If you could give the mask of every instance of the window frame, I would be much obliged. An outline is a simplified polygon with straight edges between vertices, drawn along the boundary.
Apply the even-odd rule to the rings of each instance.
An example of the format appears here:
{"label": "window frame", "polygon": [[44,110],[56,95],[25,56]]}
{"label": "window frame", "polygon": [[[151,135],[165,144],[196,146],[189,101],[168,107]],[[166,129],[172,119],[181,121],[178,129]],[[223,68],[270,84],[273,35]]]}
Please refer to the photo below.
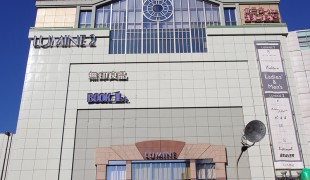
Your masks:
{"label": "window frame", "polygon": [[[187,20],[178,22],[175,15],[178,10],[182,12],[182,8],[176,7],[176,2],[172,1],[174,6],[173,12],[174,16],[163,22],[150,22],[143,16],[143,3],[138,6],[136,5],[136,1],[132,0],[135,3],[122,2],[126,4],[126,18],[125,27],[116,26],[112,19],[114,8],[113,10],[114,3],[121,5],[122,1],[114,2],[110,2],[99,4],[94,8],[95,15],[94,20],[94,28],[110,28],[110,41],[109,54],[150,54],[173,53],[179,54],[180,53],[207,53],[207,37],[206,26],[220,26],[222,21],[221,16],[221,5],[212,1],[209,2],[201,1],[202,7],[198,7],[196,2],[192,3],[186,1],[185,6],[186,8],[183,13],[188,14]],[[129,21],[128,13],[136,13],[140,10],[141,11],[140,16],[136,16],[133,22]],[[156,31],[152,35],[155,33],[156,37],[150,37],[146,36],[145,31],[150,32]],[[191,21],[191,14],[197,15],[197,21]],[[119,33],[124,34],[125,39],[119,39]],[[106,12],[109,12],[110,7],[110,15],[106,16]],[[129,28],[129,24],[135,27],[137,28]],[[132,29],[136,31],[136,34],[132,33]],[[180,37],[178,37],[179,33],[184,34]],[[128,44],[134,46],[128,48]],[[167,31],[172,30],[174,31],[171,33]],[[178,45],[183,47],[178,49]],[[161,35],[166,37],[160,38]],[[105,16],[109,18],[105,20]],[[163,47],[159,45],[167,45]],[[196,34],[192,32],[199,32]],[[163,33],[168,32],[167,35]],[[141,38],[135,39],[139,36]],[[148,40],[147,43],[143,41]],[[115,37],[112,35],[118,35]]]}
{"label": "window frame", "polygon": [[[209,180],[208,175],[208,170],[215,170],[216,164],[210,159],[197,159],[195,163],[196,165],[196,179],[199,180]],[[203,169],[205,173],[205,178],[199,178],[199,172],[201,171],[198,171]],[[209,179],[211,180],[215,180],[217,178],[211,178],[213,179]],[[211,175],[214,177],[216,177],[216,173],[215,175]],[[201,168],[203,166],[206,168]],[[211,167],[212,168],[207,168],[207,167]]]}
{"label": "window frame", "polygon": [[300,49],[302,50],[306,50],[310,49],[310,31],[299,31],[301,32],[297,32],[297,37]]}
{"label": "window frame", "polygon": [[180,165],[179,169],[183,165],[186,178],[183,180],[190,180],[191,175],[190,168],[190,160],[141,160],[139,161],[132,161],[131,164],[132,169],[131,170],[132,179],[134,179],[134,175],[136,174],[135,169],[136,171],[135,166],[138,166],[145,165],[145,168],[148,164],[149,165],[150,175],[151,179],[153,179],[155,169],[156,170],[158,170],[162,167],[158,167],[163,165],[167,166],[168,169],[169,167],[170,175],[170,180],[174,180],[171,178],[174,177],[175,174],[173,172],[174,168],[176,168]]}
{"label": "window frame", "polygon": [[[115,160],[117,161],[109,161],[108,165],[106,167],[106,179],[109,180],[110,175],[111,177],[111,171],[109,171],[113,168],[117,168],[116,169],[120,168],[123,170],[118,172],[120,173],[121,172],[125,173],[123,174],[125,179],[122,180],[126,180],[126,171],[127,173],[126,161],[121,161]],[[117,171],[112,171],[112,172],[116,172]]]}
{"label": "window frame", "polygon": [[[227,26],[236,26],[238,25],[237,20],[237,8],[232,6],[228,6],[226,7],[227,6],[223,7],[224,17],[224,25]],[[226,10],[228,10],[229,15],[228,19],[229,17],[229,21],[226,21]],[[231,20],[233,20],[232,17],[232,12],[233,10],[234,17],[234,21]]]}
{"label": "window frame", "polygon": [[[223,23],[223,11],[225,7],[220,3],[214,1],[214,0],[200,2],[203,3],[203,7],[199,8],[196,1],[190,1],[185,4],[186,9],[183,10],[185,14],[188,14],[188,21],[182,21],[178,23],[175,17],[176,15],[176,11],[182,11],[182,7],[178,8],[176,5],[174,0],[172,0],[173,7],[174,5],[172,20],[168,20],[165,25],[174,31],[172,39],[157,37],[154,41],[151,46],[144,50],[145,45],[144,42],[145,37],[143,33],[144,29],[151,30],[154,28],[143,28],[144,25],[151,22],[146,22],[143,13],[143,1],[141,9],[134,2],[134,9],[129,9],[129,2],[125,2],[125,22],[120,22],[125,26],[125,39],[123,39],[118,42],[111,37],[110,40],[109,54],[152,54],[173,53],[177,54],[182,53],[208,53],[207,42],[207,34],[206,27],[211,26],[221,26]],[[115,1],[102,2],[88,7],[78,6],[77,11],[76,28],[109,28],[111,32],[116,24],[112,22],[113,13],[113,7],[116,3],[120,3],[125,0],[121,0]],[[141,39],[127,39],[132,35],[138,37],[139,35],[127,32],[132,29],[128,27],[129,22],[128,13],[131,12],[135,13],[136,10],[141,10],[140,20],[138,22],[137,16],[133,24],[135,30],[141,30]],[[109,23],[101,22],[101,16],[99,20],[98,11],[102,12],[102,19],[106,15],[104,7],[110,6]],[[90,22],[80,23],[81,15],[82,11],[91,13]],[[189,28],[189,35],[182,36],[181,38],[176,38],[177,34],[182,28],[184,32]],[[158,35],[170,29],[167,29],[156,28]],[[192,14],[197,14],[197,21],[191,21],[192,17]],[[193,34],[196,30],[202,36],[199,40],[199,36]],[[120,31],[120,27],[118,27],[116,34]],[[130,44],[135,47],[126,47]],[[166,45],[165,47],[161,47],[162,43]],[[157,22],[159,28],[161,22]],[[183,47],[178,49],[178,45]],[[235,10],[235,19],[236,17],[236,7]],[[120,9],[124,10],[122,5]],[[181,23],[181,27],[177,26]],[[191,6],[196,5],[196,8]],[[169,34],[164,35],[169,37]],[[134,1],[134,0],[126,0],[128,1]],[[237,18],[235,22],[237,25]],[[113,43],[116,43],[115,47]]]}
{"label": "window frame", "polygon": [[[87,28],[92,28],[93,22],[93,10],[90,8],[86,8],[80,7],[77,20],[77,28],[82,28],[80,29]],[[86,26],[86,27],[81,27],[81,22],[80,24],[81,17],[81,13],[84,13],[82,12],[86,12],[86,14],[87,14],[85,18],[86,18],[86,22],[87,20],[87,16],[89,12],[90,14],[90,21],[88,24],[87,22],[84,24],[82,24]],[[87,27],[88,26],[89,24],[89,27]]]}

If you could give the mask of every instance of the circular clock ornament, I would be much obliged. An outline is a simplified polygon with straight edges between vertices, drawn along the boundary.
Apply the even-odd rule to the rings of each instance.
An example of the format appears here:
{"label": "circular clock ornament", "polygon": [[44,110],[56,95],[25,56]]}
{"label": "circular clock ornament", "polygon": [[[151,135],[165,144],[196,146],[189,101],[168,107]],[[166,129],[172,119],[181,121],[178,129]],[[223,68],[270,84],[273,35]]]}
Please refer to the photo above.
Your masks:
{"label": "circular clock ornament", "polygon": [[172,16],[173,12],[173,6],[171,1],[169,0],[146,0],[144,3],[143,8],[144,16],[148,19],[152,21],[163,21],[168,19]]}

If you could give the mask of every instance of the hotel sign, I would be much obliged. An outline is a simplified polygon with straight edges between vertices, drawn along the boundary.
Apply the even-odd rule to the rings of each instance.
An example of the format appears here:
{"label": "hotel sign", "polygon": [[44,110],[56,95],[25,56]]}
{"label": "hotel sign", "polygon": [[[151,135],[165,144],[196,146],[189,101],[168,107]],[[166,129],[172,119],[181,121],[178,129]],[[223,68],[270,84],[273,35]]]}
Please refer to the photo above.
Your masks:
{"label": "hotel sign", "polygon": [[67,48],[75,46],[76,47],[96,47],[96,36],[93,34],[89,35],[91,36],[82,35],[78,35],[74,37],[69,35],[62,35],[59,37],[49,36],[47,37],[39,36],[40,37],[34,36],[33,41],[33,47],[36,48],[50,48],[57,47]]}
{"label": "hotel sign", "polygon": [[260,72],[266,112],[269,120],[269,128],[271,136],[271,140],[273,151],[275,169],[300,169],[304,167],[300,151],[299,142],[296,131],[296,122],[293,108],[292,107],[292,102],[287,79],[282,60],[281,51],[281,45],[279,41],[268,42],[262,41],[255,42],[258,62],[260,68]]}

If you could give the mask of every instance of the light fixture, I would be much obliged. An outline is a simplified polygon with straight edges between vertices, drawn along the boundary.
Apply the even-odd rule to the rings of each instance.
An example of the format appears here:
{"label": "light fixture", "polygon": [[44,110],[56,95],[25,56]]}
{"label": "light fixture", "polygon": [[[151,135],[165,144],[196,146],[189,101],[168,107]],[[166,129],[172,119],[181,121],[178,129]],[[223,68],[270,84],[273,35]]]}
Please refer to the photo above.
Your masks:
{"label": "light fixture", "polygon": [[[253,120],[247,124],[244,130],[244,134],[241,139],[241,145],[242,143],[241,152],[236,163],[236,172],[237,180],[239,180],[238,168],[238,164],[241,157],[243,153],[244,152],[249,148],[255,145],[255,143],[261,141],[264,137],[266,134],[266,126],[261,121],[257,120]],[[248,144],[247,141],[252,142],[252,144]]]}

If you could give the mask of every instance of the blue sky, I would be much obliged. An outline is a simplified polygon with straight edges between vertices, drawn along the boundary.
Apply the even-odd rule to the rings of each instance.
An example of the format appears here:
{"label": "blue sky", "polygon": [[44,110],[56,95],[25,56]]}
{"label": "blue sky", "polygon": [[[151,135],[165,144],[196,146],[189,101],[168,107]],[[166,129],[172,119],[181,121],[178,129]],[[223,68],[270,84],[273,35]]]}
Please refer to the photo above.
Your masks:
{"label": "blue sky", "polygon": [[[0,30],[1,38],[0,48],[1,52],[0,61],[0,80],[1,84],[0,93],[0,133],[7,131],[15,132],[17,123],[25,73],[28,54],[30,44],[28,37],[29,28],[34,26],[36,9],[35,8],[35,0],[17,0],[13,1],[5,1],[1,2],[2,6],[0,13],[1,21],[1,26]],[[280,4],[280,10],[283,21],[287,23],[290,31],[301,29],[310,29],[310,20],[306,18],[309,17],[308,10],[302,10],[302,7],[310,7],[310,0],[300,0],[296,1],[288,0],[282,0]]]}

